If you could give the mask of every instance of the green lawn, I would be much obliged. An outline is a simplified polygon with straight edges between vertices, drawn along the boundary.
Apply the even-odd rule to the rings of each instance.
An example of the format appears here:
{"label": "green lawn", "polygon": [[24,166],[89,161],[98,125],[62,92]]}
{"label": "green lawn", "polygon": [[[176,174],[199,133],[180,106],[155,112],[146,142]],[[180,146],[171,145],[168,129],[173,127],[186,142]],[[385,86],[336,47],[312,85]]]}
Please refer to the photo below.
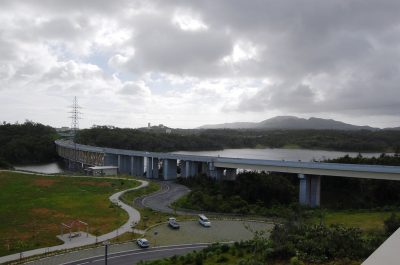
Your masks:
{"label": "green lawn", "polygon": [[110,203],[108,197],[115,192],[138,186],[139,182],[132,180],[110,179],[98,179],[81,177],[47,176],[30,175],[12,172],[0,172],[0,252],[0,256],[36,248],[54,245],[62,243],[55,237],[60,233],[61,223],[69,223],[74,220],[78,219],[88,223],[92,234],[102,234],[110,231],[125,223],[128,217],[126,212]]}
{"label": "green lawn", "polygon": [[[327,211],[324,217],[324,222],[329,225],[332,224],[342,224],[349,227],[358,227],[364,230],[379,230],[384,228],[384,220],[390,216],[392,212],[376,211],[364,211]],[[313,222],[319,222],[319,219],[313,217]],[[400,214],[400,211],[395,213]]]}

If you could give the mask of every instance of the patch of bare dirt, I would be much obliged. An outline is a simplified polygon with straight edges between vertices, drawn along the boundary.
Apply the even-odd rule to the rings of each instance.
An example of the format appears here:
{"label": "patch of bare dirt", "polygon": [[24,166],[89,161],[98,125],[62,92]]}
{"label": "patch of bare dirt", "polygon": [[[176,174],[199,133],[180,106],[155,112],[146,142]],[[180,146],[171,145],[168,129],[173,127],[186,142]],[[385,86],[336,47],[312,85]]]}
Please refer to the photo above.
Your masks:
{"label": "patch of bare dirt", "polygon": [[58,181],[56,180],[50,179],[38,178],[40,179],[35,179],[33,183],[35,185],[41,187],[49,187],[53,185]]}

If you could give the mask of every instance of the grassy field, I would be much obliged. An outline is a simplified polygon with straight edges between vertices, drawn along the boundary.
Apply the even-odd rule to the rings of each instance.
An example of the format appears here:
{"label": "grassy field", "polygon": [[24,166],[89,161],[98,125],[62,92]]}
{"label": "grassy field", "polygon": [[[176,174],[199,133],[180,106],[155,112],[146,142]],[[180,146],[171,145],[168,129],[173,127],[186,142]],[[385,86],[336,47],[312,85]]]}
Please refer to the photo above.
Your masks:
{"label": "grassy field", "polygon": [[0,172],[0,252],[0,256],[36,248],[54,245],[62,243],[55,237],[60,233],[61,223],[69,223],[74,220],[78,219],[88,223],[90,233],[98,235],[111,231],[126,222],[128,217],[126,212],[110,203],[108,197],[115,192],[140,185],[137,181],[114,179],[100,179],[80,177],[48,176],[29,175],[20,173]]}
{"label": "grassy field", "polygon": [[[376,211],[363,211],[329,211],[325,213],[324,217],[324,221],[326,225],[335,224],[341,224],[350,227],[358,227],[364,230],[380,230],[384,228],[384,220],[390,216],[392,212]],[[319,219],[315,218],[314,217],[313,222],[319,222]],[[396,212],[399,216],[400,212]]]}

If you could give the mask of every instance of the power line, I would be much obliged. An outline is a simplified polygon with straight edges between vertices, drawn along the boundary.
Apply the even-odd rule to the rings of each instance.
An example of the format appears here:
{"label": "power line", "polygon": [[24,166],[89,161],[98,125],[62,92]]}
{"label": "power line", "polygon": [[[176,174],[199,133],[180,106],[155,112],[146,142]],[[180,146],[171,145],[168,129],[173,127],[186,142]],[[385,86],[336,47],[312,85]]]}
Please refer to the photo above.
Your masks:
{"label": "power line", "polygon": [[79,129],[79,119],[81,119],[81,117],[82,113],[78,110],[82,108],[78,105],[78,102],[76,95],[73,100],[72,109],[69,113],[71,113],[71,139],[74,143],[74,160],[71,166],[71,163],[70,165],[70,169],[75,170],[77,169],[77,147],[76,140],[77,133]]}
{"label": "power line", "polygon": [[70,115],[71,121],[71,130],[72,132],[71,137],[73,141],[75,141],[77,132],[79,129],[79,119],[81,119],[81,117],[82,113],[78,110],[81,109],[81,108],[78,103],[77,97],[75,96],[73,100],[72,109],[69,113],[71,113],[71,117]]}

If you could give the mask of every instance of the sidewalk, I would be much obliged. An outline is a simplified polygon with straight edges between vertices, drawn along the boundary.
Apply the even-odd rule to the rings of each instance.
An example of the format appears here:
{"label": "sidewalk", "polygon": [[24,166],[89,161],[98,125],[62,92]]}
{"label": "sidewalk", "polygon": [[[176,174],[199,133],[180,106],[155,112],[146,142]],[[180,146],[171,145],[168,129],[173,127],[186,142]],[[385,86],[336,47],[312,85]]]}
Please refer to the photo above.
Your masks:
{"label": "sidewalk", "polygon": [[[124,210],[128,213],[129,217],[128,221],[123,225],[115,230],[108,233],[100,236],[96,238],[94,237],[82,237],[72,242],[68,242],[61,245],[54,246],[31,250],[6,256],[0,257],[0,264],[11,261],[26,257],[37,255],[59,250],[71,249],[73,248],[80,247],[112,239],[124,233],[128,232],[132,232],[132,224],[140,222],[140,213],[135,209],[118,199],[123,193],[134,190],[140,189],[149,185],[148,181],[140,180],[136,180],[142,183],[137,187],[118,192],[114,194],[109,197],[110,201],[117,204]],[[143,234],[144,231],[134,229],[135,233]]]}

